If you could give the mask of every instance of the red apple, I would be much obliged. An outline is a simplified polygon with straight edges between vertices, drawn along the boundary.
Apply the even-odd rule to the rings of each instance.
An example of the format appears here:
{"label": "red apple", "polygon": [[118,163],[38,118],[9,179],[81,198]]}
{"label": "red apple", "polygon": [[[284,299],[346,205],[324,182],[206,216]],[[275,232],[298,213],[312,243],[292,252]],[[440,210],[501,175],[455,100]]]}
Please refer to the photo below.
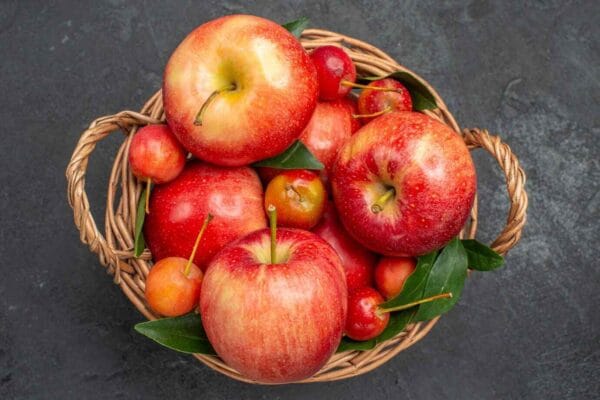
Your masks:
{"label": "red apple", "polygon": [[282,228],[277,231],[277,257],[275,265],[270,262],[270,235],[268,229],[257,231],[225,247],[211,262],[203,280],[200,307],[202,322],[209,340],[220,357],[230,366],[248,378],[265,383],[280,383],[296,381],[310,377],[320,369],[334,353],[341,339],[345,323],[347,304],[346,286],[341,262],[334,250],[324,241],[311,232],[294,229]]}
{"label": "red apple", "polygon": [[300,134],[312,115],[318,95],[318,83],[315,67],[297,39],[288,31],[276,23],[259,17],[244,15],[231,15],[205,23],[189,34],[173,53],[166,67],[163,86],[163,98],[166,117],[169,125],[183,145],[198,158],[220,165],[240,166],[277,155],[286,149]]}
{"label": "red apple", "polygon": [[374,289],[370,287],[363,287],[351,292],[348,299],[348,312],[345,329],[346,335],[353,340],[362,341],[373,339],[382,333],[388,325],[390,317],[389,312],[382,312],[379,306],[384,302],[384,298]]}
{"label": "red apple", "polygon": [[379,292],[387,299],[391,299],[397,296],[402,291],[404,284],[408,278],[414,271],[416,267],[416,259],[412,257],[382,257],[375,268],[375,274],[374,272],[376,286]]}
{"label": "red apple", "polygon": [[349,292],[355,289],[373,285],[373,271],[376,261],[376,255],[365,248],[353,239],[346,231],[339,220],[333,203],[329,202],[320,223],[312,231],[329,243],[334,249],[340,257],[345,273],[348,290]]}
{"label": "red apple", "polygon": [[245,167],[228,168],[215,166],[197,161],[193,161],[187,164],[183,172],[174,180],[166,184],[154,187],[150,199],[151,213],[145,217],[144,236],[155,261],[174,256],[186,258],[190,255],[197,235],[207,214],[212,214],[214,218],[206,230],[193,261],[197,265],[203,269],[214,255],[228,243],[249,233],[266,226],[266,220],[263,209],[263,198],[262,187],[257,175],[251,168]]}
{"label": "red apple", "polygon": [[357,132],[361,128],[363,124],[360,118],[354,116],[359,114],[358,108],[358,104],[357,99],[353,96],[347,96],[341,100],[348,108],[350,113],[351,119],[351,133],[353,134]]}
{"label": "red apple", "polygon": [[393,256],[418,256],[440,248],[460,232],[471,210],[476,190],[476,177],[474,165],[468,150],[461,137],[449,127],[426,115],[414,112],[392,112],[379,117],[361,128],[339,152],[334,166],[332,178],[333,196],[341,221],[353,237],[366,247],[378,253]]}

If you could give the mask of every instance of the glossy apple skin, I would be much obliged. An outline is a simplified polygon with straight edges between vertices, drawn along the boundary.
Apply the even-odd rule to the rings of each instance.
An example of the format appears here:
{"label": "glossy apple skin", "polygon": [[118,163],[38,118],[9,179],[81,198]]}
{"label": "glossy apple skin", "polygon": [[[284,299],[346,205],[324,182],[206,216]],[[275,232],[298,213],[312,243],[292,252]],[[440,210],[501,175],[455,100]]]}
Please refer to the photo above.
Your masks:
{"label": "glossy apple skin", "polygon": [[400,294],[407,279],[414,271],[416,267],[416,259],[412,257],[382,257],[375,268],[375,283],[378,291],[388,300],[393,298]]}
{"label": "glossy apple skin", "polygon": [[312,231],[331,245],[340,257],[345,273],[348,290],[350,292],[358,288],[373,285],[373,272],[377,258],[375,254],[365,248],[351,237],[346,231],[339,220],[334,206],[332,202],[328,202],[325,212],[320,222]]}
{"label": "glossy apple skin", "polygon": [[282,383],[296,381],[310,377],[320,369],[334,353],[341,339],[345,323],[347,307],[347,292],[341,261],[333,249],[319,237],[308,231],[285,228],[277,230],[278,257],[282,262],[278,264],[269,264],[270,244],[268,229],[257,231],[225,247],[211,262],[204,277],[200,306],[202,322],[208,338],[219,356],[229,365],[248,378],[265,383]]}
{"label": "glossy apple skin", "polygon": [[370,340],[380,335],[387,326],[389,322],[389,313],[381,313],[377,311],[380,304],[384,302],[384,298],[374,289],[370,287],[364,287],[351,292],[348,299],[348,311],[345,330],[346,335],[353,340],[362,341]]}
{"label": "glossy apple skin", "polygon": [[345,97],[350,91],[352,87],[341,85],[342,80],[353,82],[356,80],[356,69],[351,59],[343,49],[330,45],[317,47],[309,54],[316,68],[319,85],[319,98],[326,101],[335,100]]}
{"label": "glossy apple skin", "polygon": [[360,118],[353,117],[353,115],[359,114],[358,108],[358,104],[357,100],[354,96],[350,95],[342,99],[343,104],[348,108],[351,118],[351,133],[354,134],[362,127],[363,123]]}
{"label": "glossy apple skin", "polygon": [[288,227],[308,230],[315,226],[322,217],[327,199],[327,194],[324,186],[319,176],[312,172],[307,170],[288,170],[283,172],[271,180],[266,189],[265,194],[264,206],[266,212],[270,205],[276,206],[278,223],[281,227]]}
{"label": "glossy apple skin", "polygon": [[[412,111],[412,101],[410,93],[406,87],[399,82],[391,78],[387,78],[369,83],[368,87],[382,87],[395,89],[395,91],[382,91],[365,89],[361,91],[358,100],[358,108],[359,114],[370,114],[382,111],[389,107],[394,111]],[[362,122],[365,124],[377,117],[361,118]]]}
{"label": "glossy apple skin", "polygon": [[[414,112],[392,112],[379,117],[361,128],[339,152],[334,166],[332,179],[333,195],[340,219],[350,234],[364,246],[378,253],[391,256],[418,256],[442,247],[460,232],[471,210],[476,190],[476,177],[474,165],[467,148],[459,135],[445,125],[425,115]],[[374,213],[370,207],[391,187],[397,192],[385,205],[382,212]]]}
{"label": "glossy apple skin", "polygon": [[228,243],[249,233],[266,226],[266,219],[263,209],[263,196],[262,187],[257,175],[250,167],[219,167],[193,160],[187,164],[183,172],[174,181],[153,188],[150,198],[150,213],[146,217],[144,225],[144,236],[155,261],[171,256],[186,257],[190,255],[197,235],[208,213],[215,216],[208,226],[200,242],[198,250],[193,261],[203,270],[211,258]]}
{"label": "glossy apple skin", "polygon": [[159,184],[165,183],[174,179],[180,174],[184,167],[186,158],[186,154],[183,148],[171,131],[167,125],[148,125],[139,129],[134,136],[130,144],[128,158],[132,173],[139,179],[144,181],[151,179],[154,183]]}
{"label": "glossy apple skin", "polygon": [[[216,19],[202,25],[189,34],[177,48],[169,60],[164,74],[163,91],[164,109],[168,123],[184,147],[197,157],[217,165],[240,166],[277,155],[289,147],[309,121],[316,104],[318,93],[318,84],[315,67],[297,39],[280,25],[262,18],[245,15],[231,15]],[[231,84],[235,85],[235,90],[220,93],[205,110],[202,126],[194,125],[195,118],[202,105],[211,94]]]}
{"label": "glossy apple skin", "polygon": [[151,309],[163,316],[174,317],[183,315],[192,311],[197,307],[200,295],[203,274],[200,268],[192,263],[187,276],[184,273],[188,260],[180,257],[168,257],[162,259],[155,264],[150,271],[146,279],[145,286],[145,297]]}

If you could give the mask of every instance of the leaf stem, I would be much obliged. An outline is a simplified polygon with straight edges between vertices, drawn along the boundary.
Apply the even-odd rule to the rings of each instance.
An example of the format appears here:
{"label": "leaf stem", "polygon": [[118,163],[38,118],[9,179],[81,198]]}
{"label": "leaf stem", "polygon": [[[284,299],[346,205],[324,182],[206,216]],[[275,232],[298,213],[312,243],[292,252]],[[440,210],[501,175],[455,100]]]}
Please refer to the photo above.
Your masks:
{"label": "leaf stem", "polygon": [[268,214],[269,218],[270,228],[270,252],[271,264],[277,264],[276,247],[276,241],[277,219],[277,214],[275,205],[270,204],[267,209]]}
{"label": "leaf stem", "polygon": [[382,110],[380,110],[380,111],[368,114],[352,114],[352,118],[370,118],[379,116],[389,112],[392,110],[392,107],[389,105]]}
{"label": "leaf stem", "polygon": [[347,80],[343,80],[339,83],[343,86],[346,86],[355,88],[359,88],[371,90],[388,92],[391,91],[396,92],[400,92],[401,90],[397,88],[381,87],[374,86],[370,86],[353,82]]}
{"label": "leaf stem", "polygon": [[151,178],[147,178],[146,184],[145,203],[145,213],[148,214],[150,213],[149,206],[149,200],[151,188],[151,182],[152,184]]}
{"label": "leaf stem", "polygon": [[194,125],[201,126],[203,122],[203,116],[205,112],[208,107],[214,100],[218,95],[224,92],[228,91],[232,91],[236,89],[236,84],[230,84],[221,89],[216,90],[212,93],[208,97],[203,104],[197,114],[194,121]]}
{"label": "leaf stem", "polygon": [[394,307],[386,308],[378,308],[378,313],[386,313],[399,311],[411,308],[418,305],[440,299],[447,298],[452,298],[453,296],[451,292],[447,292],[449,293],[444,293],[422,299],[402,305]]}
{"label": "leaf stem", "polygon": [[213,218],[212,214],[208,213],[199,232],[197,236],[190,256],[188,260],[185,268],[183,274],[188,277],[190,270],[191,266],[199,245],[201,239],[209,223]]}
{"label": "leaf stem", "polygon": [[386,203],[394,196],[395,196],[396,192],[394,188],[393,187],[389,189],[384,193],[384,194],[377,199],[375,203],[373,203],[371,207],[371,211],[376,214],[382,212]]}

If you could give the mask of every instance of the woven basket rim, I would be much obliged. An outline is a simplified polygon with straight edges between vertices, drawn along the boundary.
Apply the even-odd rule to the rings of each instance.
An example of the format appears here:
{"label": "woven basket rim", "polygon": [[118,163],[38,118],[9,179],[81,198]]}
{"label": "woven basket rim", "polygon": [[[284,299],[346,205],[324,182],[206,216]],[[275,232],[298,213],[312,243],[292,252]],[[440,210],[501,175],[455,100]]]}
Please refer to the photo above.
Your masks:
{"label": "woven basket rim", "polygon": [[[146,103],[140,112],[126,111],[96,119],[82,135],[74,151],[66,172],[68,184],[68,200],[74,212],[75,223],[80,232],[81,241],[89,245],[91,251],[98,254],[101,263],[133,304],[147,319],[158,318],[145,304],[144,293],[144,282],[150,268],[151,256],[147,248],[139,259],[133,256],[133,240],[137,203],[143,187],[130,173],[127,157],[130,142],[138,127],[148,124],[165,123],[160,89]],[[510,147],[483,129],[467,129],[462,132],[443,100],[432,86],[416,73],[398,63],[381,50],[367,43],[341,34],[319,29],[306,29],[300,39],[306,50],[325,45],[339,46],[346,50],[354,62],[360,75],[383,76],[398,70],[407,72],[424,85],[433,95],[438,106],[436,110],[427,110],[422,112],[442,122],[461,135],[470,149],[483,148],[497,160],[506,178],[510,208],[505,227],[491,246],[503,255],[519,241],[526,219],[527,197],[525,190],[525,174]],[[335,354],[316,375],[300,382],[334,381],[363,374],[376,368],[426,336],[440,317],[429,321],[412,324],[395,337],[367,351],[351,350]],[[88,198],[84,188],[89,157],[98,142],[116,130],[122,131],[126,136],[116,155],[108,185],[104,236],[98,229],[91,213]],[[215,356],[195,354],[195,357],[211,368],[237,380],[253,383],[258,383],[244,377]],[[462,237],[474,238],[477,227],[477,198],[469,220],[461,233]]]}

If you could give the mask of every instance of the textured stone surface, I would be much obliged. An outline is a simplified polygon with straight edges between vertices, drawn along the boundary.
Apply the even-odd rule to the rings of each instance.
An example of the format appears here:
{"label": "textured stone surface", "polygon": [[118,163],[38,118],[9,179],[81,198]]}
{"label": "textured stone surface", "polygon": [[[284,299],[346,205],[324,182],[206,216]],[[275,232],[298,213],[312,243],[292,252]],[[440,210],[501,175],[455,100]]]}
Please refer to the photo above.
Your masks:
{"label": "textured stone surface", "polygon": [[[0,1],[0,57],[2,134],[0,138],[0,254],[3,276],[0,282],[0,399],[202,398],[471,399],[593,399],[600,394],[600,319],[598,311],[600,274],[595,252],[600,241],[599,52],[599,2],[531,1],[403,1],[289,1],[280,3],[223,1]],[[519,247],[510,253],[505,270],[470,278],[460,304],[440,322],[426,339],[370,374],[347,381],[303,386],[259,387],[235,382],[215,373],[188,357],[164,349],[133,332],[132,326],[142,318],[103,271],[94,255],[80,244],[65,197],[64,169],[80,132],[97,116],[128,108],[137,109],[160,85],[162,70],[171,51],[190,29],[205,21],[224,14],[243,12],[258,14],[283,22],[305,14],[316,26],[343,32],[377,45],[430,81],[440,92],[462,126],[481,126],[502,134],[521,159],[527,172],[530,200],[529,223]],[[485,154],[476,154],[482,203],[480,238],[489,241],[497,232],[507,209],[501,173]],[[87,186],[94,212],[101,216],[108,172],[119,137],[102,142],[92,158]]]}

